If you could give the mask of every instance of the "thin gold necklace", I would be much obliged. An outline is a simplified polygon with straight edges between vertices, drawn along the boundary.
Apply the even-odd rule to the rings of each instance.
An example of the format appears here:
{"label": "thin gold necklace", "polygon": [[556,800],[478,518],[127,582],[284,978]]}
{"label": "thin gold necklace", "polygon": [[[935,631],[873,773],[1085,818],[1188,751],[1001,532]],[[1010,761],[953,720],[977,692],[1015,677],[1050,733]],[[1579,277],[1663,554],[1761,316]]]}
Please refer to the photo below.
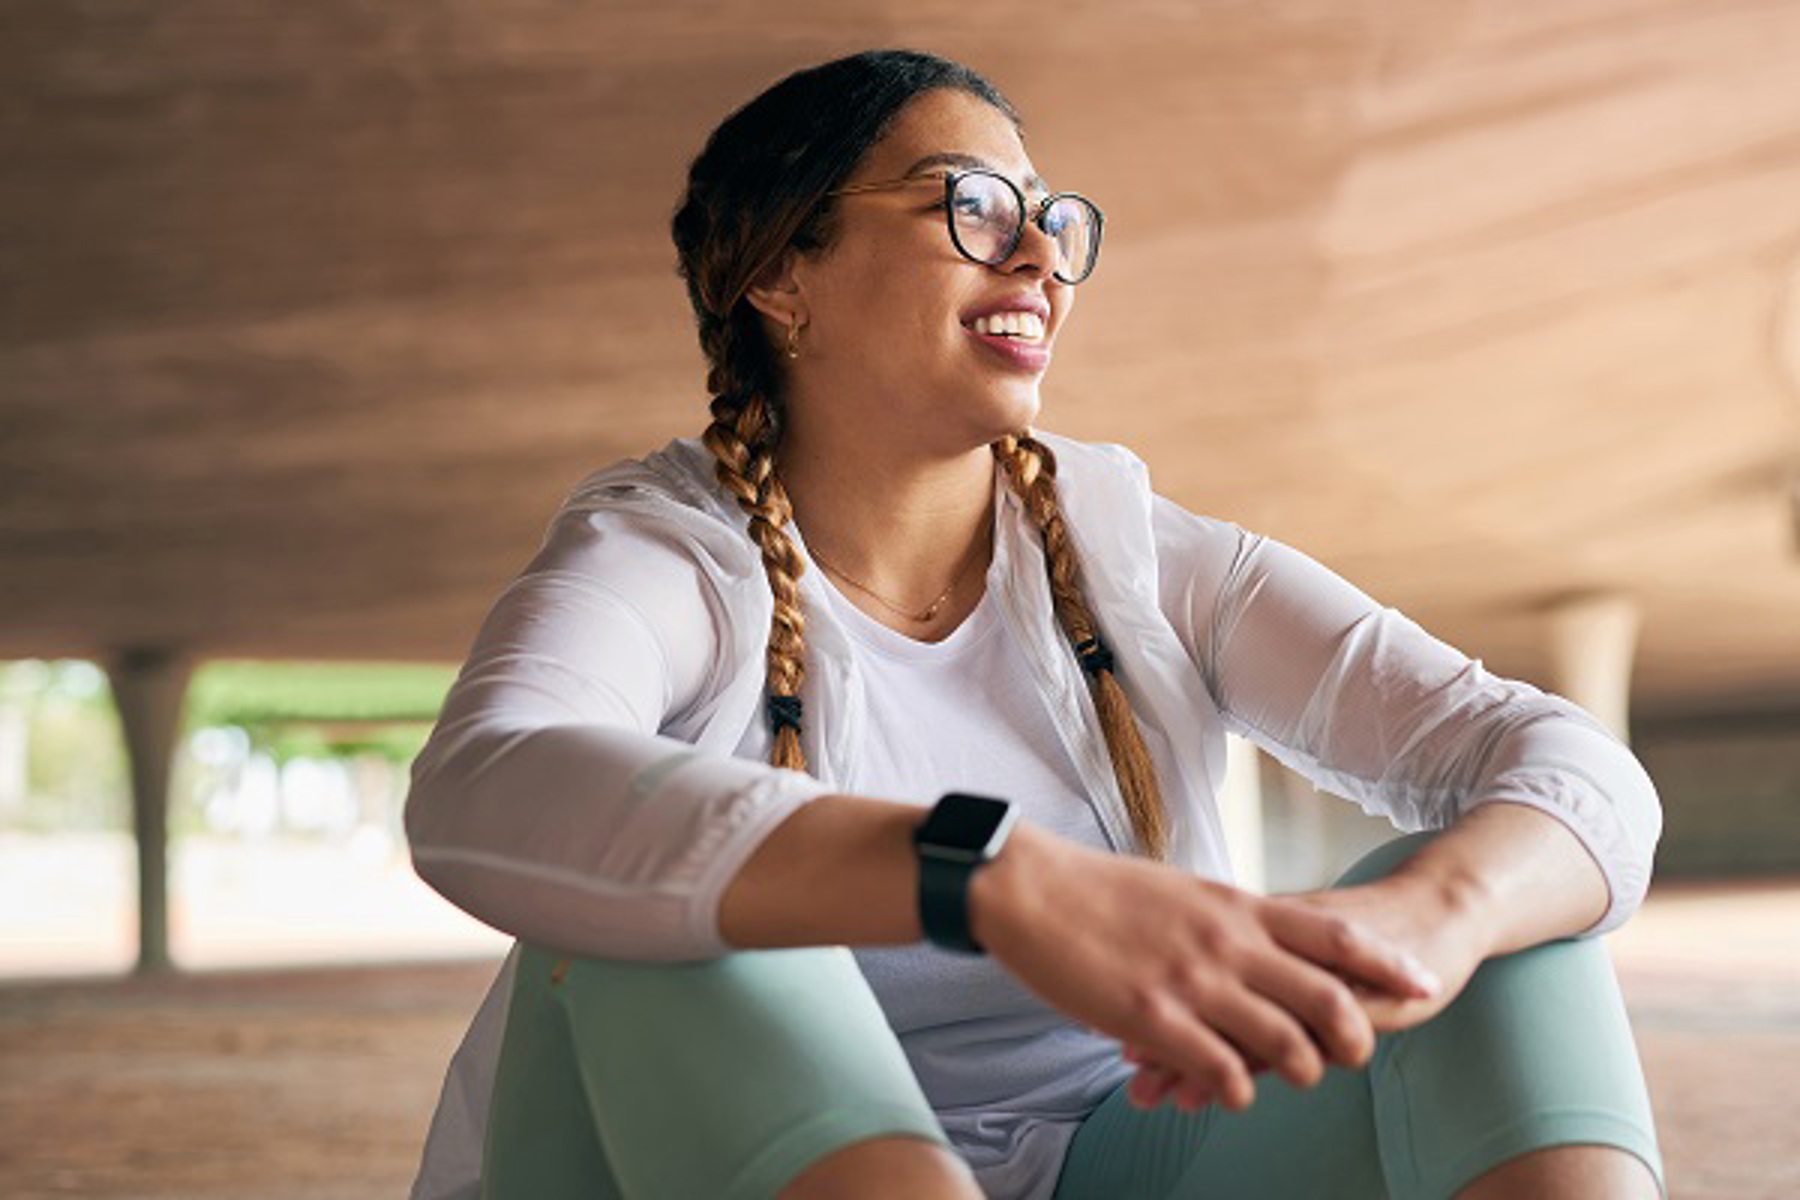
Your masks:
{"label": "thin gold necklace", "polygon": [[891,612],[917,623],[927,623],[935,617],[965,574],[975,556],[973,549],[959,567],[956,574],[948,585],[923,612],[915,613],[894,604],[865,584],[855,579],[825,560],[815,551],[809,549],[809,556],[827,571],[873,599]]}

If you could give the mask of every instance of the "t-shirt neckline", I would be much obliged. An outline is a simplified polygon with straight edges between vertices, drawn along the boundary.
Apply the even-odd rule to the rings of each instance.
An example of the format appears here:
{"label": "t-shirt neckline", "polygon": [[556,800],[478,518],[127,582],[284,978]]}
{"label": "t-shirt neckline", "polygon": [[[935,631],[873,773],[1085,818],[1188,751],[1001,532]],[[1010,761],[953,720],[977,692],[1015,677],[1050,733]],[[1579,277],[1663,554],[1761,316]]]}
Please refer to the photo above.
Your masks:
{"label": "t-shirt neckline", "polygon": [[978,644],[998,624],[991,582],[983,578],[983,593],[973,610],[945,637],[935,641],[923,641],[893,629],[858,608],[824,571],[819,570],[820,580],[833,611],[855,642],[888,657],[913,662],[937,663],[958,657]]}

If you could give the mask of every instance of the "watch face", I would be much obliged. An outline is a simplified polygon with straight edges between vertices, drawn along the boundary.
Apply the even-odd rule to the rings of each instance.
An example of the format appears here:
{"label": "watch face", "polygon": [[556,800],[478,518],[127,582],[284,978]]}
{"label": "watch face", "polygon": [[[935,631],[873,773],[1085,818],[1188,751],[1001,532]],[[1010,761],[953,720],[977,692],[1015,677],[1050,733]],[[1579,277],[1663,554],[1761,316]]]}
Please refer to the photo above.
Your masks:
{"label": "watch face", "polygon": [[982,861],[996,854],[1016,816],[1016,807],[1006,800],[967,794],[953,793],[942,798],[926,821],[915,833],[915,841],[922,851],[974,861]]}

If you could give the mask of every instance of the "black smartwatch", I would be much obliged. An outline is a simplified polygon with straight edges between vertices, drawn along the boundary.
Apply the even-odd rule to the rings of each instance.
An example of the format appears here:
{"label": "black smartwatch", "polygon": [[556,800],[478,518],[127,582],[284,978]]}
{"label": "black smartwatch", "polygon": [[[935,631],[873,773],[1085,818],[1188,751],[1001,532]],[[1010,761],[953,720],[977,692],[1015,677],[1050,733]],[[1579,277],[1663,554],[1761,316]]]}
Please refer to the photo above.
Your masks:
{"label": "black smartwatch", "polygon": [[986,953],[974,938],[969,927],[968,894],[974,872],[997,856],[1018,818],[1018,809],[1012,802],[997,798],[952,792],[942,797],[912,836],[919,864],[919,915],[926,940],[942,948],[973,954]]}

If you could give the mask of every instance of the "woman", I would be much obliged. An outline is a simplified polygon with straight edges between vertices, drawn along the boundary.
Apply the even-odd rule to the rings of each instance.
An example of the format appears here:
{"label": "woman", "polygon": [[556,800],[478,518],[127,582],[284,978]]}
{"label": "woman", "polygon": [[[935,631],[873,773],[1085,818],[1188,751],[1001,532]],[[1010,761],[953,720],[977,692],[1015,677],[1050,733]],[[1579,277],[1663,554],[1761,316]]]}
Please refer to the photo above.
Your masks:
{"label": "woman", "polygon": [[[1660,1166],[1640,1069],[1599,934],[1624,922],[1643,897],[1661,821],[1653,789],[1632,755],[1575,706],[1485,671],[1294,550],[1162,501],[1128,452],[1029,433],[1053,342],[1099,252],[1100,213],[1082,198],[1045,193],[1006,100],[972,71],[922,54],[882,51],[796,73],[726,120],[695,162],[673,229],[715,397],[706,436],[593,474],[565,502],[535,559],[491,611],[415,770],[407,821],[418,871],[448,898],[522,940],[457,1056],[415,1194],[521,1196],[1446,1196],[1656,1196]],[[1330,891],[1266,899],[1233,889],[1214,800],[1228,728],[1413,834],[1381,848]]]}

